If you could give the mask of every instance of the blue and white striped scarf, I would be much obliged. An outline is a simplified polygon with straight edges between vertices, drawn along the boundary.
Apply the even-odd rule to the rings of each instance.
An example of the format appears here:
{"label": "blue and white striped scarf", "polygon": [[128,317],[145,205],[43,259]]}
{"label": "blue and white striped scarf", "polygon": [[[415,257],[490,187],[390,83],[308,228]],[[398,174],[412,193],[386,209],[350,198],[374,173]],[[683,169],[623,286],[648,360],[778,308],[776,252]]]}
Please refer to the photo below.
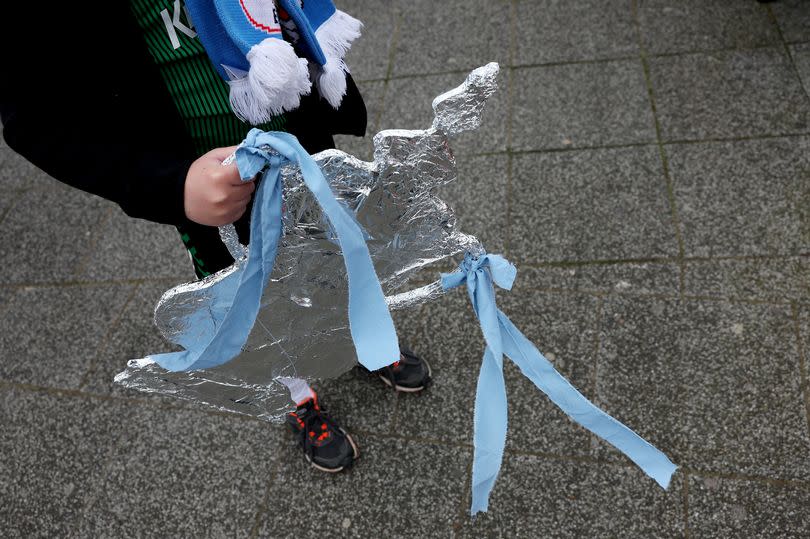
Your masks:
{"label": "blue and white striped scarf", "polygon": [[335,109],[339,106],[346,91],[346,66],[343,59],[351,44],[360,34],[362,22],[335,8],[331,0],[185,0],[195,28],[208,55],[218,72],[230,84],[230,102],[235,115],[254,125],[267,121],[273,116],[298,107],[301,97],[311,91],[310,74],[320,93]]}

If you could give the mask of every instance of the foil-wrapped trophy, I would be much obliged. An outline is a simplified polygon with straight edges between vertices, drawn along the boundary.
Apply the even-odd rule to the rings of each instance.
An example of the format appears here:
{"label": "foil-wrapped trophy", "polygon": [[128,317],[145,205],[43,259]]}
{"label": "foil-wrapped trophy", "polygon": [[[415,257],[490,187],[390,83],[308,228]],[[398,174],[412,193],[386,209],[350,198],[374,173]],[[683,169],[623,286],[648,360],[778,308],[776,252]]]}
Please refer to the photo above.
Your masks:
{"label": "foil-wrapped trophy", "polygon": [[[310,380],[337,377],[358,364],[348,328],[346,271],[330,231],[330,224],[304,184],[300,169],[287,165],[281,169],[286,210],[283,214],[284,235],[279,247],[274,272],[263,293],[261,309],[242,353],[224,365],[199,371],[167,372],[148,357],[131,361],[115,381],[137,390],[165,394],[268,420],[277,420],[292,407],[286,387],[277,380],[281,377],[297,377]],[[458,230],[452,209],[436,195],[437,188],[456,179],[456,165],[448,138],[479,127],[486,100],[497,90],[498,65],[493,63],[473,71],[461,86],[434,99],[435,120],[427,130],[385,130],[374,136],[374,161],[366,162],[338,150],[327,150],[313,155],[338,199],[346,204],[367,235],[367,245],[391,310],[410,307],[437,297],[443,292],[439,282],[413,290],[407,290],[408,279],[422,268],[465,252],[484,252],[479,240]],[[217,281],[240,269],[248,249],[240,244],[232,227],[223,227],[222,238],[237,263],[200,281],[178,286],[164,293],[155,310],[155,324],[168,341],[174,342],[177,334],[186,330],[183,322]]]}
{"label": "foil-wrapped trophy", "polygon": [[[452,209],[436,195],[438,188],[456,179],[455,161],[450,142],[453,137],[479,127],[486,102],[496,90],[499,67],[494,62],[472,71],[460,86],[437,97],[432,104],[435,115],[432,125],[424,130],[387,130],[375,134],[373,162],[363,161],[338,150],[328,150],[299,160],[278,158],[288,138],[262,133],[277,146],[248,146],[253,131],[236,155],[241,174],[249,150],[276,165],[265,172],[256,194],[274,184],[273,242],[269,265],[263,266],[262,285],[253,288],[249,319],[227,358],[214,362],[209,350],[207,360],[170,369],[160,355],[131,360],[115,382],[142,391],[164,394],[271,421],[277,420],[293,407],[281,378],[319,379],[337,377],[368,357],[355,330],[358,310],[357,269],[349,271],[356,250],[342,250],[347,218],[368,264],[368,275],[379,299],[377,307],[390,321],[389,309],[403,309],[429,301],[458,286],[465,285],[487,344],[480,371],[475,404],[472,513],[486,510],[488,497],[499,472],[505,444],[507,421],[506,389],[503,376],[503,355],[508,356],[532,382],[577,423],[614,445],[665,489],[676,467],[664,454],[590,402],[572,386],[496,306],[494,286],[510,290],[517,270],[499,255],[488,254],[479,240],[458,230]],[[268,249],[253,233],[258,211],[254,204],[250,248],[240,245],[233,227],[223,227],[220,235],[236,261],[231,267],[196,282],[178,286],[164,293],[155,310],[155,323],[168,341],[187,347],[220,334],[238,313],[232,283],[245,280],[256,267],[256,253]],[[465,257],[457,270],[424,287],[408,288],[409,280],[417,271],[460,254]],[[322,186],[313,189],[313,168]],[[335,198],[343,205],[336,220]],[[391,323],[390,340],[396,340]]]}

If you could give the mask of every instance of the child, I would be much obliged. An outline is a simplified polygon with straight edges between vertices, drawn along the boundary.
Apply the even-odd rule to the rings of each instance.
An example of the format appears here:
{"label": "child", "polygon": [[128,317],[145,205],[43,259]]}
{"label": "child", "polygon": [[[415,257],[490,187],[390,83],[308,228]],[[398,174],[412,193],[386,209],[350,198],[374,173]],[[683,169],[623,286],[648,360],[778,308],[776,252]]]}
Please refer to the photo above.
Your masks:
{"label": "child", "polygon": [[[253,182],[242,182],[235,165],[220,165],[252,127],[236,118],[229,105],[228,84],[218,76],[178,0],[131,0],[104,4],[102,12],[64,3],[49,4],[46,18],[30,2],[15,6],[9,18],[24,26],[35,23],[36,35],[22,45],[4,33],[0,60],[7,73],[0,81],[0,108],[7,145],[59,181],[115,202],[130,216],[175,226],[191,256],[196,274],[200,279],[234,263],[215,227],[234,222],[241,241],[247,244]],[[320,97],[316,85],[295,110],[279,115],[259,127],[266,130],[282,130],[294,134],[310,154],[334,147],[333,134],[365,135],[367,110],[352,78],[347,76],[347,92],[337,110]],[[357,455],[356,443],[323,410],[314,391],[302,379],[285,380],[297,408],[287,420],[308,460],[318,469],[335,473],[350,465]],[[388,384],[400,391],[421,391],[429,381],[430,371],[427,363],[405,350],[399,362],[376,373]]]}

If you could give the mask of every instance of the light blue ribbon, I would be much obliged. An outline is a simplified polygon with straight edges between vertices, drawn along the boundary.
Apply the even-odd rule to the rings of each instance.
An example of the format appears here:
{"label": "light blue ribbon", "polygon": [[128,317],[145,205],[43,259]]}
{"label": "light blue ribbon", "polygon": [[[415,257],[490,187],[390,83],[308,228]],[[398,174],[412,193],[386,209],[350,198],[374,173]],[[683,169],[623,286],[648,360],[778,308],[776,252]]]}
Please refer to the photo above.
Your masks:
{"label": "light blue ribbon", "polygon": [[362,229],[345,206],[337,201],[319,167],[293,135],[280,132],[264,132],[253,128],[236,152],[236,162],[241,176],[246,182],[267,167],[255,193],[250,228],[251,243],[247,260],[241,271],[234,272],[210,288],[210,304],[197,308],[184,325],[188,329],[175,341],[184,347],[184,351],[150,356],[162,367],[170,371],[179,371],[211,368],[225,363],[238,355],[247,339],[258,314],[262,292],[271,275],[282,230],[282,186],[280,170],[282,164],[290,162],[300,167],[306,185],[314,195],[332,226],[342,252],[347,273],[349,294],[348,307],[350,329],[359,362],[370,370],[376,370],[397,361],[400,356],[396,331],[366,245]]}
{"label": "light blue ribbon", "polygon": [[499,472],[505,445],[507,426],[507,402],[503,371],[503,354],[507,355],[533,383],[573,420],[619,449],[662,487],[666,489],[677,466],[661,452],[624,425],[598,408],[571,385],[497,307],[493,282],[503,289],[511,289],[516,273],[515,267],[499,255],[483,255],[476,258],[468,254],[457,272],[442,275],[442,286],[446,290],[459,286],[466,282],[469,295],[487,344],[478,380],[474,414],[474,451],[471,514],[487,510],[489,496]]}

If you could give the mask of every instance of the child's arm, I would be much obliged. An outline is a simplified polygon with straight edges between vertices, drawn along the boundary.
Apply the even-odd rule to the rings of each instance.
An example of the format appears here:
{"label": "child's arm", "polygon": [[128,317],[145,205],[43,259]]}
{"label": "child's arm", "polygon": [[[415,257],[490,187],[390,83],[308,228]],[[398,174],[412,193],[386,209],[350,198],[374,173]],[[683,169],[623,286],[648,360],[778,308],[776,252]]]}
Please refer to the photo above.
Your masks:
{"label": "child's arm", "polygon": [[235,185],[236,167],[210,167],[210,155],[197,159],[189,135],[143,43],[143,39],[130,14],[127,3],[114,2],[102,10],[81,9],[60,2],[48,7],[48,17],[41,17],[41,7],[28,3],[14,3],[7,19],[22,27],[35,23],[42,34],[23,44],[9,32],[0,33],[0,61],[5,73],[0,78],[0,113],[5,141],[15,151],[59,181],[117,203],[130,216],[168,224],[183,224],[189,218],[205,224],[219,224],[242,211],[245,194],[253,185]]}
{"label": "child's arm", "polygon": [[[25,106],[14,106],[6,101],[0,109],[3,119],[4,135],[10,147],[59,181],[115,202],[130,216],[168,224],[180,224],[187,218],[200,224],[216,226],[234,222],[244,213],[254,190],[254,182],[242,182],[235,164],[223,167],[221,162],[234,151],[236,147],[215,149],[195,160],[176,143],[165,141],[148,146],[130,132],[111,133],[106,126],[96,126],[98,133],[86,130],[87,122],[64,129],[45,129],[36,114],[26,113]],[[143,134],[143,138],[152,141],[156,139]]]}
{"label": "child's arm", "polygon": [[[184,134],[174,144],[158,133],[151,135],[143,124],[127,115],[118,115],[120,108],[108,103],[96,104],[104,111],[100,114],[89,113],[80,104],[67,100],[59,105],[33,104],[16,96],[3,95],[0,107],[3,123],[3,136],[10,147],[29,161],[59,181],[117,203],[130,216],[168,224],[180,224],[184,219],[184,187],[186,175],[194,159],[193,154],[183,147]],[[171,130],[171,126],[156,124],[155,129]]]}

